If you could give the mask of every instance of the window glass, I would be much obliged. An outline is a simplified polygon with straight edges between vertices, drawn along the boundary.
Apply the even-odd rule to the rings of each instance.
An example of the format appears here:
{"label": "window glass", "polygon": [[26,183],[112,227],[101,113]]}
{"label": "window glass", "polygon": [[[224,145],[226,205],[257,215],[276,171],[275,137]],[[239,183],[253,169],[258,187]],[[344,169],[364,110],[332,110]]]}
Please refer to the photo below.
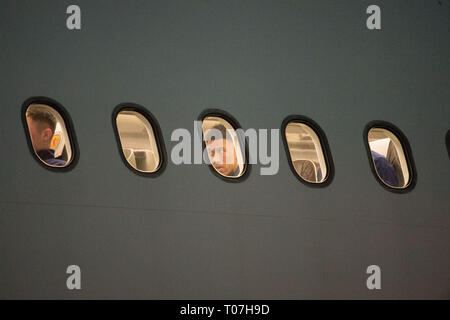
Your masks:
{"label": "window glass", "polygon": [[374,167],[378,177],[387,185],[394,188],[403,188],[407,187],[410,181],[410,175],[407,160],[401,142],[393,132],[383,128],[372,127],[368,132],[368,138],[367,136],[372,158],[372,164]]}
{"label": "window glass", "polygon": [[138,171],[146,173],[151,173],[155,172],[159,169],[161,161],[159,152],[152,125],[150,123],[145,116],[138,112],[129,110],[122,110],[117,115],[116,120],[116,124],[124,157],[131,166]]}
{"label": "window glass", "polygon": [[240,144],[235,130],[231,124],[222,118],[214,116],[208,116],[203,119],[202,126],[202,130],[209,160],[214,169],[221,175],[228,178],[238,178],[245,172],[244,158]]}
{"label": "window glass", "polygon": [[30,104],[26,110],[26,120],[29,133],[34,152],[43,163],[51,167],[67,167],[73,159],[73,149],[64,119],[54,108],[44,104]]}
{"label": "window glass", "polygon": [[312,128],[306,124],[301,122],[291,121],[286,125],[285,132],[285,136],[289,151],[292,164],[297,174],[304,180],[311,183],[321,183],[326,180],[328,172],[327,164],[325,158],[322,145],[318,136]]}

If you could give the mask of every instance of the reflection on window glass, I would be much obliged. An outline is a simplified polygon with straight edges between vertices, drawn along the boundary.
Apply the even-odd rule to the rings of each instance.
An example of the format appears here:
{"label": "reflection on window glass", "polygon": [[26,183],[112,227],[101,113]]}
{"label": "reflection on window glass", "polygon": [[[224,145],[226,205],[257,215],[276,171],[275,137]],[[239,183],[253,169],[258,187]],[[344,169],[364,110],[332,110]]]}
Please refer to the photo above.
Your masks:
{"label": "reflection on window glass", "polygon": [[321,183],[326,180],[328,171],[321,143],[318,136],[312,128],[304,123],[292,121],[293,122],[288,123],[285,130],[285,136],[288,146],[292,164],[297,174],[306,181],[312,183]]}
{"label": "reflection on window glass", "polygon": [[64,120],[60,114],[52,107],[42,104],[31,104],[26,110],[26,120],[32,144],[34,151],[41,161],[47,165],[53,167],[65,167],[69,165],[72,159],[72,148]]}
{"label": "reflection on window glass", "polygon": [[206,116],[202,123],[202,131],[210,162],[216,171],[224,177],[233,178],[239,178],[244,172],[245,168],[244,163],[244,159],[236,132],[231,124],[222,118],[213,116]]}
{"label": "reflection on window glass", "polygon": [[404,188],[409,184],[410,178],[408,166],[404,151],[398,138],[389,130],[382,128],[371,128],[368,132],[368,141],[371,152],[372,161],[378,176],[384,183],[391,187],[398,188]]}
{"label": "reflection on window glass", "polygon": [[141,172],[148,173],[156,172],[160,166],[160,156],[153,129],[149,121],[141,114],[139,112],[127,110],[121,110],[116,117],[116,123],[123,154],[127,162],[135,169]]}

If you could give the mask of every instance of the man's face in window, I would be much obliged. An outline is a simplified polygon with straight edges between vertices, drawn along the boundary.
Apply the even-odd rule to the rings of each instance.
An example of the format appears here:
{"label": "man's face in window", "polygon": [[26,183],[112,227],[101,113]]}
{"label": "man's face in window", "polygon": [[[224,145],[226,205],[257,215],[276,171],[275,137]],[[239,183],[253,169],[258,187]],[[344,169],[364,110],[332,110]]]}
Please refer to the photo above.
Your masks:
{"label": "man's face in window", "polygon": [[42,150],[50,148],[50,143],[53,136],[52,130],[42,122],[33,120],[31,117],[27,117],[27,122],[32,142],[34,148],[36,152]]}
{"label": "man's face in window", "polygon": [[206,143],[207,148],[209,157],[211,163],[218,172],[223,175],[228,176],[237,176],[239,172],[239,167],[235,150],[233,143],[228,139],[218,139],[216,140],[211,140]]}

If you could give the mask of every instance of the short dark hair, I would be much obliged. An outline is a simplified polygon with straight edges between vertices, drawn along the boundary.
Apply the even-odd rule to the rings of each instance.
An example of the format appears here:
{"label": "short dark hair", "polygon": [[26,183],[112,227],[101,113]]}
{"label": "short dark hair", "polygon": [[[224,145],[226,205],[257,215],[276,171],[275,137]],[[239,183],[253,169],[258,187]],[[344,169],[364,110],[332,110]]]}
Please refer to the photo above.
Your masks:
{"label": "short dark hair", "polygon": [[224,125],[219,124],[209,129],[205,132],[204,137],[205,142],[209,142],[220,138],[220,137],[217,137],[217,133],[220,132],[221,136],[221,140],[222,139],[227,139],[231,141],[231,136],[229,132],[227,135],[227,130]]}
{"label": "short dark hair", "polygon": [[54,132],[56,127],[57,121],[54,115],[44,107],[37,105],[31,105],[27,108],[26,115],[26,116],[31,118],[34,121],[43,123],[47,125],[52,131],[53,134]]}

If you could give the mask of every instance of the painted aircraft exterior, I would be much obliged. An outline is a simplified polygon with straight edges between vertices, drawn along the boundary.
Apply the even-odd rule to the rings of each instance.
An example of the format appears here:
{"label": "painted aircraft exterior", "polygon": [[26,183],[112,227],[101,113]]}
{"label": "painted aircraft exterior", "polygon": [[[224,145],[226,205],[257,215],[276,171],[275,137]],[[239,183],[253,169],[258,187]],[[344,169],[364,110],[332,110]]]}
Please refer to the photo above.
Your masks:
{"label": "painted aircraft exterior", "polygon": [[[0,97],[1,101],[0,142],[3,149],[0,172],[0,298],[127,299],[387,299],[450,298],[450,240],[449,159],[444,139],[449,127],[450,78],[449,1],[153,1],[76,1],[81,11],[81,30],[69,30],[66,25],[68,1],[23,1],[3,0],[0,4]],[[175,165],[170,159],[172,131],[180,127],[190,130],[200,114],[211,107],[230,113],[243,128],[279,129],[289,115],[303,115],[315,121],[325,133],[333,162],[333,180],[324,188],[315,188],[300,182],[291,170],[280,135],[279,172],[275,175],[259,175],[260,164],[252,165],[245,180],[230,184],[210,172],[206,165]],[[44,169],[30,151],[22,120],[22,105],[29,97],[44,96],[57,100],[69,114],[76,137],[78,159],[72,169],[59,172]],[[129,101],[145,107],[157,119],[166,153],[165,169],[155,178],[134,174],[121,160],[111,119],[115,106]],[[397,126],[408,139],[415,168],[415,186],[407,192],[397,194],[382,187],[371,170],[363,134],[367,124],[375,120],[384,120]],[[381,29],[368,30],[366,9],[374,3],[381,8]],[[68,290],[66,269],[73,264],[81,269],[81,290]],[[369,289],[367,269],[375,264],[381,271],[381,289]]]}

